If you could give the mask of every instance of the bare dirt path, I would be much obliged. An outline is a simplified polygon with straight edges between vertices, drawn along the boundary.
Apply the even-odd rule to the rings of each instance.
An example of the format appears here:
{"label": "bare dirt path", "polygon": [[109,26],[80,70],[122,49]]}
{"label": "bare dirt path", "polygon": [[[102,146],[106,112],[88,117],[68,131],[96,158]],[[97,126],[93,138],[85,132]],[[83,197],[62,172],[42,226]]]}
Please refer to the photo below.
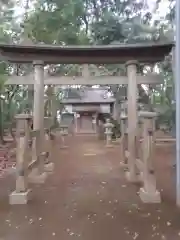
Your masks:
{"label": "bare dirt path", "polygon": [[110,149],[105,148],[103,143],[98,141],[94,136],[80,136],[78,137],[71,137],[68,142],[69,148],[65,149],[56,148],[54,152],[55,171],[42,186],[33,186],[34,194],[32,202],[25,206],[9,206],[7,198],[9,189],[13,189],[12,178],[4,179],[0,179],[0,240],[48,240],[52,239],[65,240],[73,239],[94,240],[116,240],[120,239],[125,240],[135,239],[139,240],[162,239],[173,240],[180,239],[180,211],[175,207],[174,192],[175,186],[173,189],[175,174],[173,169],[169,167],[172,156],[172,150],[167,147],[162,150],[162,147],[157,149],[156,163],[158,182],[158,186],[162,193],[163,200],[162,204],[149,205],[141,203],[137,193],[139,187],[128,183],[120,166],[120,157],[118,145]]}

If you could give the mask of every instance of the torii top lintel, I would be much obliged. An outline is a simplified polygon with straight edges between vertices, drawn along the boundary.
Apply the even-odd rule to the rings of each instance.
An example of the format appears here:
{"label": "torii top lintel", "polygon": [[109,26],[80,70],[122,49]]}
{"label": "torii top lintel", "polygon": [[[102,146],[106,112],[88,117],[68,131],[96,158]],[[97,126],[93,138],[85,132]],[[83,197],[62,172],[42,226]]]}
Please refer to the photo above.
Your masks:
{"label": "torii top lintel", "polygon": [[153,63],[161,61],[169,54],[171,50],[174,45],[173,43],[161,43],[131,44],[109,45],[75,46],[64,46],[41,44],[22,45],[8,44],[4,44],[0,43],[0,56],[1,60],[6,60],[11,62],[24,63],[29,63],[35,60],[42,60],[48,64],[52,63],[77,64],[103,64],[124,63],[130,60],[136,60],[140,62],[149,63]]}

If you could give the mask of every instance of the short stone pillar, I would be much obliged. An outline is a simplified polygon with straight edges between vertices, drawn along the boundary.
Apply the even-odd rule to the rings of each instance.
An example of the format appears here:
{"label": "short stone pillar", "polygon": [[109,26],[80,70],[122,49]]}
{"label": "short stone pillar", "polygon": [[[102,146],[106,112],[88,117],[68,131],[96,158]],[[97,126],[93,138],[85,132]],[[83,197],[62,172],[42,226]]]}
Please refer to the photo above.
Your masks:
{"label": "short stone pillar", "polygon": [[121,141],[120,145],[121,151],[121,166],[127,169],[128,167],[127,149],[127,138],[128,140],[127,131],[127,114],[126,116],[123,112],[120,117],[121,134]]}
{"label": "short stone pillar", "polygon": [[97,133],[97,114],[94,114],[92,117],[92,127],[94,132]]}
{"label": "short stone pillar", "polygon": [[98,120],[98,139],[100,140],[104,140],[105,139],[104,126],[103,122],[100,120]]}
{"label": "short stone pillar", "polygon": [[47,151],[43,152],[43,155],[45,160],[44,169],[47,173],[52,173],[54,170],[54,163],[50,161],[53,159],[53,149],[54,141],[52,137],[51,136],[50,130],[45,133],[45,144],[46,150]]}
{"label": "short stone pillar", "polygon": [[142,158],[141,160],[143,164],[143,168],[142,175],[143,186],[140,190],[140,194],[139,194],[142,201],[146,203],[159,203],[161,202],[161,198],[160,193],[157,189],[156,186],[156,179],[154,173],[152,161],[153,161],[154,154],[154,144],[155,144],[153,136],[154,130],[154,123],[156,116],[157,118],[157,113],[153,112],[139,112],[140,119],[141,117],[142,119],[143,136],[142,149]]}
{"label": "short stone pillar", "polygon": [[68,126],[60,126],[60,131],[61,139],[62,143],[61,148],[67,148],[67,146],[65,144],[66,137],[68,134]]}
{"label": "short stone pillar", "polygon": [[15,191],[10,194],[9,199],[9,203],[13,205],[14,204],[26,204],[28,201],[30,197],[30,189],[28,189],[28,165],[30,160],[29,155],[29,150],[30,130],[30,124],[32,117],[31,115],[27,114],[20,114],[15,117],[16,119],[17,124],[16,139],[17,146],[16,151],[17,151],[16,156],[16,186]]}
{"label": "short stone pillar", "polygon": [[78,133],[79,129],[79,125],[78,127],[80,115],[77,113],[75,113],[74,116],[74,129],[75,131],[73,132]]}
{"label": "short stone pillar", "polygon": [[112,137],[113,131],[112,130],[114,126],[115,125],[111,123],[110,120],[111,119],[107,119],[105,124],[104,124],[106,139],[106,146],[109,147],[113,145],[111,145],[112,141]]}

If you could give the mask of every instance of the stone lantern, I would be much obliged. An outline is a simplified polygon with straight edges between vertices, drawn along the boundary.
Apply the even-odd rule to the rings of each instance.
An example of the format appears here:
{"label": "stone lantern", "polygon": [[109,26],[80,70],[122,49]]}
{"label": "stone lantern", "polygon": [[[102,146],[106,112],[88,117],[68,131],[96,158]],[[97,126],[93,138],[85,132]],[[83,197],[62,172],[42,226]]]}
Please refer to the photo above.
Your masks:
{"label": "stone lantern", "polygon": [[112,141],[112,137],[113,131],[112,130],[114,126],[115,125],[111,123],[110,120],[111,119],[107,119],[105,124],[104,124],[106,139],[106,146],[110,146]]}

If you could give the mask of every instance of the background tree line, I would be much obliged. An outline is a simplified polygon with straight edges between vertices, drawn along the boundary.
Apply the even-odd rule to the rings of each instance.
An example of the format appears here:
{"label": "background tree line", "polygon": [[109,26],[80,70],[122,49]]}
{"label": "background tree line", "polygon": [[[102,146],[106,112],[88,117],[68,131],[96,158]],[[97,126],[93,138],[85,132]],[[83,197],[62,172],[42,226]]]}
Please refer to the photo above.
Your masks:
{"label": "background tree line", "polygon": [[[35,43],[42,43],[66,45],[80,45],[134,43],[142,43],[164,41],[172,41],[174,38],[174,30],[175,0],[167,0],[168,6],[166,15],[162,18],[154,19],[162,5],[163,0],[157,0],[154,4],[153,10],[150,11],[147,0],[54,0],[1,0],[0,3],[0,41],[8,43],[19,43],[24,39],[28,38]],[[14,115],[19,112],[32,111],[33,101],[33,89],[29,86],[4,85],[8,75],[24,75],[32,71],[32,66],[12,64],[4,62],[0,62],[0,131],[2,140],[4,129],[11,125]],[[157,86],[139,86],[140,101],[149,108],[163,109],[160,121],[170,127],[172,126],[172,115],[174,111],[174,90],[173,73],[171,65],[173,57],[169,56],[164,62],[153,65],[141,65],[138,71],[142,74],[158,71],[164,78],[164,83]],[[59,64],[47,66],[50,74],[78,75],[80,66]],[[102,74],[119,75],[125,74],[125,70],[124,65],[100,65],[95,66]],[[118,104],[121,102],[125,92],[125,86],[110,86],[110,90],[113,92]],[[48,109],[49,104],[48,102],[52,92],[50,87],[45,89],[46,101],[45,105]],[[63,96],[63,89],[59,87],[56,91],[56,99],[60,100]],[[21,7],[21,11],[17,9]]]}

